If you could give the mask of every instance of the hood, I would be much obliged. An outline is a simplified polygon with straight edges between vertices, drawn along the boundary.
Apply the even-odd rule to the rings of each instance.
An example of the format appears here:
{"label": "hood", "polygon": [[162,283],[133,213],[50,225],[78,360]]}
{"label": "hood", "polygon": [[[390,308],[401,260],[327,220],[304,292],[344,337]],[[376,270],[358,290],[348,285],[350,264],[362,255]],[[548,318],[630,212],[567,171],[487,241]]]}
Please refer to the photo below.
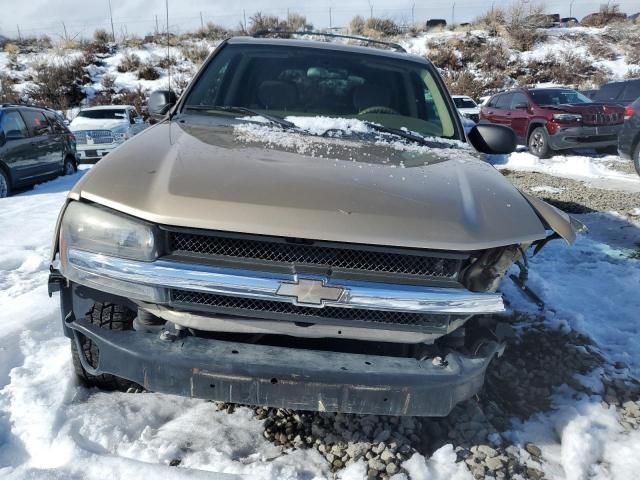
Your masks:
{"label": "hood", "polygon": [[70,123],[69,128],[72,132],[84,130],[111,130],[117,128],[128,128],[129,122],[125,119],[94,119],[82,117],[77,117]]}
{"label": "hood", "polygon": [[71,197],[80,197],[155,223],[196,228],[344,242],[450,250],[473,250],[533,241],[545,237],[544,226],[534,210],[517,189],[493,167],[461,148],[439,149],[395,143],[354,141],[350,139],[307,136],[262,125],[194,125],[188,119],[160,123],[133,138],[100,162],[74,187]]}
{"label": "hood", "polygon": [[462,114],[479,114],[480,112],[480,107],[475,107],[473,108],[458,108],[457,110]]}

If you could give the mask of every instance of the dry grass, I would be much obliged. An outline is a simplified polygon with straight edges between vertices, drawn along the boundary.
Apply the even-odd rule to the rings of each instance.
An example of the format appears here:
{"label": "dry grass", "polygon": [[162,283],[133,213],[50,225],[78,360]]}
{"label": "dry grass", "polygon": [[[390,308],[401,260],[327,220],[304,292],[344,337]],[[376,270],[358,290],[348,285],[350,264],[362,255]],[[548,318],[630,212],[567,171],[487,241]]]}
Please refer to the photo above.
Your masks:
{"label": "dry grass", "polygon": [[16,83],[14,79],[5,72],[0,72],[0,104],[5,103],[18,103],[19,97],[14,88],[14,86]]}
{"label": "dry grass", "polygon": [[137,76],[139,80],[155,80],[160,78],[160,74],[154,65],[150,62],[144,62],[139,65]]}
{"label": "dry grass", "polygon": [[585,41],[586,46],[589,53],[595,60],[613,60],[617,59],[617,55],[615,51],[610,44],[606,43],[601,39],[595,36],[586,36]]}
{"label": "dry grass", "polygon": [[185,59],[186,59],[197,65],[201,64],[208,56],[210,52],[209,48],[204,45],[196,44],[192,45],[185,45],[181,47],[181,52]]}
{"label": "dry grass", "polygon": [[448,71],[443,74],[443,79],[451,95],[466,95],[477,98],[483,94],[486,89],[484,84],[473,76],[474,75],[467,71],[454,72]]}
{"label": "dry grass", "polygon": [[427,46],[427,56],[435,66],[442,70],[453,72],[460,70],[465,66],[458,55],[455,47],[448,43],[441,43],[429,43]]}
{"label": "dry grass", "polygon": [[364,34],[364,31],[366,22],[363,17],[358,15],[352,18],[349,24],[349,32],[352,34],[360,35]]}
{"label": "dry grass", "polygon": [[117,71],[121,73],[130,72],[136,71],[139,67],[141,63],[140,57],[133,53],[128,52],[124,54],[124,55],[120,63],[117,67]]}
{"label": "dry grass", "polygon": [[562,54],[548,54],[541,60],[531,60],[526,64],[525,73],[518,78],[518,82],[522,85],[529,85],[548,82],[581,88],[589,88],[598,87],[608,81],[610,73],[609,71],[594,65],[586,59],[576,54],[571,52]]}
{"label": "dry grass", "polygon": [[194,35],[197,38],[215,40],[220,40],[225,38],[230,35],[229,31],[225,28],[212,22],[208,22],[205,27],[197,30]]}

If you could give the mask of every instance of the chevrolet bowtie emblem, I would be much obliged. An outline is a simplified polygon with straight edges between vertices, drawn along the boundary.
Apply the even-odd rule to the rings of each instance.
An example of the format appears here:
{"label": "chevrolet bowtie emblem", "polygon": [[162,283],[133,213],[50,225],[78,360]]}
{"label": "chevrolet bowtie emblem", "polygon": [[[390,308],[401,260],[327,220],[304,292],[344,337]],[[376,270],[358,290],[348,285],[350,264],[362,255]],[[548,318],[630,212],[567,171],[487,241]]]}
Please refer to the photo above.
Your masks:
{"label": "chevrolet bowtie emblem", "polygon": [[327,286],[322,281],[316,280],[300,279],[295,282],[285,282],[281,283],[276,293],[277,295],[295,298],[295,303],[298,304],[312,306],[322,306],[325,301],[337,301],[344,292],[344,288]]}

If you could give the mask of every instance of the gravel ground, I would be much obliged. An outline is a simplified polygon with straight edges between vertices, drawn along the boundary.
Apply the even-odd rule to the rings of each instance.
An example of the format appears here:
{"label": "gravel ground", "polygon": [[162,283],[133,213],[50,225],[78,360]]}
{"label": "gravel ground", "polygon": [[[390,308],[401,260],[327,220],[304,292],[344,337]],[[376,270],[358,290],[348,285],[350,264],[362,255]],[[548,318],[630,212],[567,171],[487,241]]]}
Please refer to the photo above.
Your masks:
{"label": "gravel ground", "polygon": [[[424,418],[306,412],[259,407],[254,408],[257,417],[264,420],[264,437],[283,448],[315,448],[326,458],[335,472],[361,459],[368,464],[368,479],[387,480],[404,471],[401,464],[416,452],[428,456],[443,445],[453,444],[459,462],[464,462],[476,479],[503,479],[520,478],[538,480],[543,479],[541,449],[535,444],[514,445],[505,434],[514,418],[524,420],[537,413],[551,411],[551,395],[554,387],[566,384],[578,394],[596,394],[573,377],[577,374],[586,374],[597,368],[604,368],[605,403],[618,411],[622,426],[627,430],[640,429],[640,383],[629,376],[625,364],[608,365],[588,338],[574,332],[565,333],[544,327],[540,318],[530,318],[517,315],[507,320],[502,329],[508,344],[503,357],[494,359],[480,396],[459,405],[446,418]],[[220,404],[221,409],[232,411],[237,407],[232,404]],[[399,475],[393,479],[407,478]]]}
{"label": "gravel ground", "polygon": [[640,193],[634,193],[603,189],[591,187],[580,181],[539,173],[515,171],[504,169],[500,171],[518,187],[527,193],[531,193],[569,213],[587,213],[595,211],[616,211],[623,214],[630,214],[633,209],[640,207]]}

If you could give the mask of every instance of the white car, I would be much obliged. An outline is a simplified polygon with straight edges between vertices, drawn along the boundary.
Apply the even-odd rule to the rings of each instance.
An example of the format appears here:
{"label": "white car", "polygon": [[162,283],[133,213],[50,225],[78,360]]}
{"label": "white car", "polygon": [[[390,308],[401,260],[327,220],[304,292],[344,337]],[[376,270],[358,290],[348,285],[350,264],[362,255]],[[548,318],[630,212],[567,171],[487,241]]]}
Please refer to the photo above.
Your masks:
{"label": "white car", "polygon": [[110,105],[87,108],[80,111],[70,124],[69,128],[76,138],[78,161],[88,161],[100,159],[125,141],[141,131],[147,126],[141,117],[133,106]]}
{"label": "white car", "polygon": [[480,108],[472,98],[467,96],[453,95],[452,94],[452,98],[457,109],[461,116],[468,118],[472,120],[477,124],[479,120]]}

